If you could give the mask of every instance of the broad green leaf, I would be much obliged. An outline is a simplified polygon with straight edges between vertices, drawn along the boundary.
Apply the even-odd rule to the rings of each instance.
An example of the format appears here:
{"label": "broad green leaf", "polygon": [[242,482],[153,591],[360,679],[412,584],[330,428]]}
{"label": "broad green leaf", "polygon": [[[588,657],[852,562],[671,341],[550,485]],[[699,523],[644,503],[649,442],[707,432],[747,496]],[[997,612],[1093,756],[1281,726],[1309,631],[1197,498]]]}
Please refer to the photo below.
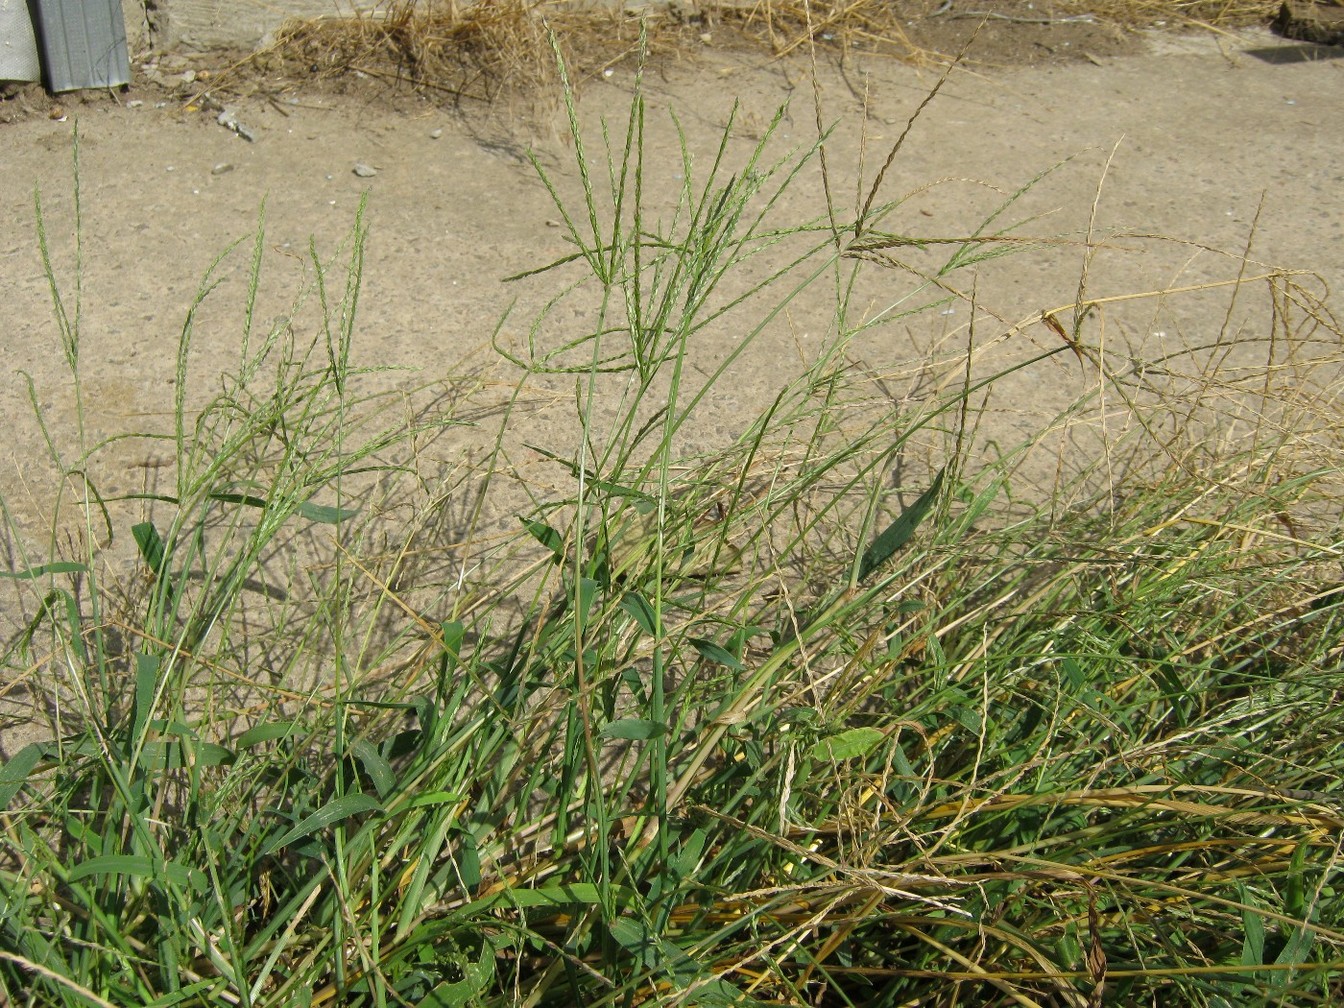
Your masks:
{"label": "broad green leaf", "polygon": [[[1307,926],[1299,926],[1293,930],[1280,953],[1276,958],[1274,964],[1280,966],[1301,965],[1305,967],[1309,964],[1307,958],[1315,938],[1315,930]],[[1284,989],[1293,977],[1293,970],[1281,969],[1272,971],[1269,978],[1269,986],[1273,989]]]}
{"label": "broad green leaf", "polygon": [[727,667],[737,671],[744,671],[745,667],[741,661],[728,651],[719,645],[706,639],[693,637],[688,640],[704,660],[714,664]]}
{"label": "broad green leaf", "polygon": [[1308,843],[1304,841],[1298,843],[1290,860],[1284,894],[1284,912],[1295,919],[1306,919],[1307,912],[1304,875]]}
{"label": "broad green leaf", "polygon": [[388,762],[368,740],[358,740],[351,746],[351,750],[359,761],[380,797],[385,796],[394,785],[396,780],[395,774]]}
{"label": "broad green leaf", "polygon": [[1082,691],[1087,686],[1087,676],[1082,667],[1073,657],[1065,656],[1060,659],[1060,666],[1064,673],[1070,692],[1076,694]]}
{"label": "broad green leaf", "polygon": [[671,856],[668,861],[668,869],[677,880],[685,879],[691,876],[699,862],[707,839],[705,830],[696,828],[681,846],[677,853]]}
{"label": "broad green leaf", "polygon": [[496,967],[494,948],[487,942],[483,946],[478,958],[474,960],[464,953],[441,957],[438,961],[441,967],[446,965],[454,967],[462,976],[462,980],[441,982],[427,992],[419,1002],[420,1008],[461,1008],[473,1002],[494,980]]}
{"label": "broad green leaf", "polygon": [[132,733],[132,744],[141,739],[143,730],[151,715],[159,680],[160,659],[157,655],[137,653],[135,657],[135,694]]}
{"label": "broad green leaf", "polygon": [[[598,886],[592,883],[572,883],[568,884],[553,884],[538,888],[509,888],[485,898],[480,904],[513,906],[520,908],[536,908],[540,907],[559,908],[575,905],[601,905],[601,892]],[[616,887],[611,887],[619,905],[629,903],[633,897],[632,892]]]}
{"label": "broad green leaf", "polygon": [[1076,925],[1070,923],[1064,927],[1063,931],[1056,940],[1055,945],[1057,960],[1064,968],[1073,968],[1082,961],[1083,953],[1081,945],[1078,938]]}
{"label": "broad green leaf", "polygon": [[30,743],[21,749],[0,767],[0,809],[7,809],[15,796],[44,755],[45,749],[44,745],[37,743]]}
{"label": "broad green leaf", "polygon": [[595,598],[600,587],[597,581],[589,578],[580,578],[578,584],[577,611],[577,621],[580,627],[585,626]]}
{"label": "broad green leaf", "polygon": [[204,873],[198,869],[168,861],[159,861],[146,856],[130,855],[104,855],[82,861],[70,870],[68,877],[71,882],[98,875],[122,875],[160,880],[165,879],[174,884],[202,892],[206,890],[208,882]]}
{"label": "broad green leaf", "polygon": [[651,604],[640,594],[634,591],[625,593],[620,604],[620,608],[633,618],[645,632],[651,636],[657,636],[657,617]]}
{"label": "broad green leaf", "polygon": [[984,730],[984,721],[980,708],[968,704],[952,706],[949,711],[953,718],[965,728],[968,732],[978,735]]}
{"label": "broad green leaf", "polygon": [[[360,513],[358,509],[346,509],[316,504],[308,501],[298,503],[296,510],[297,514],[311,521],[323,524],[338,524],[342,521],[355,517]],[[266,499],[254,495],[224,492],[217,492],[209,495],[212,500],[263,509],[268,507],[269,503]]]}
{"label": "broad green leaf", "polygon": [[[1240,963],[1244,966],[1262,965],[1264,961],[1265,929],[1263,916],[1248,907],[1241,912],[1243,928],[1243,939]],[[1250,895],[1243,886],[1238,888],[1239,903],[1250,904]]]}
{"label": "broad green leaf", "polygon": [[205,743],[169,737],[161,739],[152,739],[144,743],[141,750],[141,761],[145,766],[163,769],[180,769],[185,766],[192,765],[200,767],[228,765],[234,761],[234,753],[228,749],[213,743]]}
{"label": "broad green leaf", "polygon": [[240,735],[234,743],[239,750],[244,749],[267,742],[285,738],[298,737],[300,733],[300,724],[296,721],[289,722],[266,722],[258,725]]}
{"label": "broad green leaf", "polygon": [[892,763],[897,773],[903,777],[912,778],[916,776],[915,770],[909,761],[901,745],[898,744],[892,747]]}
{"label": "broad green leaf", "polygon": [[445,652],[455,661],[460,658],[461,647],[465,636],[466,628],[463,622],[454,620],[440,622],[440,631]]}
{"label": "broad green leaf", "polygon": [[563,538],[556,530],[541,522],[533,520],[519,518],[527,531],[543,546],[550,551],[554,562],[559,563],[563,558]]}
{"label": "broad green leaf", "polygon": [[268,854],[343,820],[365,812],[381,812],[382,808],[377,801],[365,794],[355,793],[335,799],[303,820],[285,833],[266,842],[260,849],[261,854]]}
{"label": "broad green leaf", "polygon": [[253,495],[228,492],[216,492],[209,494],[209,499],[224,503],[230,503],[262,509],[267,507],[267,499]]}
{"label": "broad green leaf", "polygon": [[598,733],[602,737],[612,739],[637,740],[647,740],[665,734],[667,730],[667,726],[651,720],[628,718],[615,720],[603,726]]}
{"label": "broad green leaf", "polygon": [[884,733],[876,728],[866,727],[859,727],[842,731],[819,741],[814,745],[811,751],[812,758],[822,760],[840,761],[867,755],[885,738]]}
{"label": "broad green leaf", "polygon": [[360,513],[358,509],[341,508],[315,504],[311,502],[301,502],[297,510],[299,515],[313,522],[323,524],[336,524],[357,517]]}
{"label": "broad green leaf", "polygon": [[429,806],[444,804],[451,804],[462,800],[464,796],[460,793],[445,791],[436,791],[417,796],[399,807],[396,811],[408,811]]}
{"label": "broad green leaf", "polygon": [[14,572],[0,571],[0,579],[21,580],[34,580],[50,574],[67,573],[87,573],[89,569],[86,564],[71,562],[54,562]]}
{"label": "broad green leaf", "polygon": [[475,890],[480,883],[482,878],[480,855],[476,837],[469,829],[453,829],[453,834],[458,840],[455,862],[461,884],[470,890]]}
{"label": "broad green leaf", "polygon": [[82,663],[87,663],[89,659],[83,636],[83,618],[78,600],[70,592],[57,587],[47,595],[43,602],[43,609],[54,622],[60,617],[55,605],[57,601],[63,602],[65,623],[69,633],[69,644],[75,651]]}
{"label": "broad green leaf", "polygon": [[934,505],[941,489],[946,469],[939,470],[931,486],[875,539],[862,556],[857,580],[862,582],[907,543]]}
{"label": "broad green leaf", "polygon": [[142,557],[151,571],[162,575],[166,557],[166,549],[164,541],[154,525],[149,522],[135,524],[132,528],[132,534]]}

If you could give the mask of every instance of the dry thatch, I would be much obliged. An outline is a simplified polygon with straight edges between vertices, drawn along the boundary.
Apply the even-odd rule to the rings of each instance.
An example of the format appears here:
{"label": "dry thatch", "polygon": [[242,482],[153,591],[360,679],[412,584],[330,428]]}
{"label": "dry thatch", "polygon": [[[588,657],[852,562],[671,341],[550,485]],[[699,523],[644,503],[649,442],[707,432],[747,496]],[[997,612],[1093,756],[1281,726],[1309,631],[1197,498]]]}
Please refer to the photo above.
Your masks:
{"label": "dry thatch", "polygon": [[[783,57],[812,41],[844,53],[857,46],[927,63],[940,57],[913,44],[904,28],[913,20],[947,11],[934,0],[630,0],[624,3],[565,0],[393,0],[367,14],[287,22],[268,51],[290,69],[334,78],[354,71],[452,95],[490,100],[506,92],[534,91],[555,84],[557,72],[552,43],[559,49],[576,84],[638,54],[642,41],[651,57],[682,55],[713,40],[716,45],[744,42]],[[1058,0],[1054,7],[1071,15],[1090,14],[1105,22],[1130,27],[1160,23],[1224,28],[1269,21],[1278,9],[1278,0]],[[980,11],[1041,13],[1023,0],[978,0],[970,5]]]}
{"label": "dry thatch", "polygon": [[[592,75],[637,53],[640,42],[640,20],[615,9],[580,9],[554,0],[484,0],[464,6],[396,0],[383,9],[350,17],[291,20],[281,27],[271,52],[314,73],[329,77],[356,71],[380,77],[388,77],[449,94],[482,99],[494,98],[501,90],[550,84],[557,74],[552,37],[576,78]],[[648,31],[651,52],[668,48],[667,32],[657,30]]]}
{"label": "dry thatch", "polygon": [[557,71],[552,39],[577,83],[638,54],[642,41],[651,57],[681,55],[713,38],[763,44],[776,56],[790,53],[811,39],[846,44],[857,41],[909,57],[920,53],[904,34],[902,10],[886,0],[765,0],[750,4],[716,3],[688,6],[675,0],[623,6],[612,4],[585,6],[563,0],[481,0],[468,4],[396,0],[370,13],[286,22],[267,51],[288,66],[329,77],[358,71],[456,95],[490,100],[500,92],[554,84]]}
{"label": "dry thatch", "polygon": [[1269,23],[1280,7],[1280,0],[1086,0],[1079,7],[1122,26],[1141,26],[1161,22],[1171,24],[1227,28]]}

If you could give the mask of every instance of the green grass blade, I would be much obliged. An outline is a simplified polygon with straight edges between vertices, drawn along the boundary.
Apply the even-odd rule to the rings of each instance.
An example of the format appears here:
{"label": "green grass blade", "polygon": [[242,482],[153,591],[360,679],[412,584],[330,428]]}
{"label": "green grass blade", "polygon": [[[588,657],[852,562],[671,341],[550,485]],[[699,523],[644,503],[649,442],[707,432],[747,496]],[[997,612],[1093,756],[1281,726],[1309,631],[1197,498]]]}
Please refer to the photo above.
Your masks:
{"label": "green grass blade", "polygon": [[932,484],[879,535],[862,554],[856,578],[856,583],[862,583],[909,542],[920,525],[932,509],[941,490],[946,469],[941,469]]}
{"label": "green grass blade", "polygon": [[266,841],[259,850],[264,856],[340,822],[360,814],[376,812],[381,813],[383,809],[379,802],[369,796],[359,793],[353,793],[334,799],[287,831]]}

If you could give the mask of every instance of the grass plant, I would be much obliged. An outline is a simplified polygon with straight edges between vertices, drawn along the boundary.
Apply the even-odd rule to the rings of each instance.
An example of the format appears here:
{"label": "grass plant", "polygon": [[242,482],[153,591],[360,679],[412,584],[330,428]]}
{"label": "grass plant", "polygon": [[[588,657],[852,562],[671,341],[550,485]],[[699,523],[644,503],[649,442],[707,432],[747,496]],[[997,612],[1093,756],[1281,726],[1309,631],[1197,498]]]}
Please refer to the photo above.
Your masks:
{"label": "grass plant", "polygon": [[[187,395],[192,318],[182,328],[173,430],[157,433],[176,453],[172,492],[107,501],[88,475],[107,442],[51,449],[61,488],[73,488],[80,529],[31,545],[11,526],[11,586],[27,595],[27,617],[6,648],[6,677],[26,688],[47,733],[0,765],[0,1000],[17,1005],[1041,1005],[1338,1004],[1344,933],[1340,732],[1327,714],[1343,688],[1339,439],[1327,408],[1337,377],[1301,398],[1301,377],[1337,374],[1339,331],[1307,276],[1245,267],[1226,288],[1242,299],[1263,293],[1266,359],[1245,408],[1253,436],[1221,436],[1228,395],[1216,370],[1173,358],[1150,370],[1091,338],[1108,306],[1081,287],[1066,307],[1017,324],[1059,336],[1014,370],[1075,356],[1094,381],[1068,417],[1123,408],[1096,461],[1054,499],[1010,499],[1020,452],[986,464],[969,451],[988,378],[974,368],[983,332],[922,404],[894,402],[848,352],[855,335],[934,305],[1016,233],[1011,200],[922,277],[903,267],[894,200],[873,183],[847,219],[837,198],[817,221],[780,221],[780,195],[801,184],[827,142],[783,152],[772,130],[739,162],[728,145],[684,162],[675,206],[650,207],[642,98],[618,129],[587,130],[566,87],[577,183],[542,173],[576,252],[515,279],[559,291],[522,340],[496,339],[521,400],[536,384],[572,383],[576,424],[537,446],[568,490],[542,499],[509,482],[511,405],[501,411],[493,455],[449,486],[416,469],[417,441],[460,421],[451,411],[406,416],[361,393],[356,320],[365,222],[358,217],[341,261],[311,256],[316,324],[253,325],[265,247],[258,227],[242,311],[240,364],[199,411]],[[690,435],[700,410],[791,306],[820,298],[832,312],[826,347],[739,435],[708,449]],[[413,565],[436,508],[465,495],[457,578]],[[879,319],[857,312],[857,292],[874,269],[909,283]],[[70,372],[79,375],[79,322],[49,273]],[[496,498],[518,513],[508,538],[484,534]],[[734,348],[710,368],[689,366],[728,332]],[[107,558],[128,541],[139,561],[128,579]],[[404,525],[380,525],[378,502],[396,500]]]}

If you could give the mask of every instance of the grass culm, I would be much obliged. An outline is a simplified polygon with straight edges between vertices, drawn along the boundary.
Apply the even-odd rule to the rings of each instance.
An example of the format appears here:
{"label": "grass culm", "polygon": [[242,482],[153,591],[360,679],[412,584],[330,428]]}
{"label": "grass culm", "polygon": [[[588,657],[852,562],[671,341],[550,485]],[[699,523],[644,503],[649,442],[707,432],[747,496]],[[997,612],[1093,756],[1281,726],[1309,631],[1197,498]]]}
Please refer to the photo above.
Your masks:
{"label": "grass culm", "polygon": [[[1256,381],[1219,377],[1221,333],[1166,359],[1141,361],[1096,337],[1118,299],[1068,291],[1063,307],[1008,324],[979,313],[961,352],[862,364],[854,341],[943,304],[1024,237],[1012,195],[979,226],[946,243],[941,264],[914,269],[879,177],[846,218],[826,159],[827,138],[787,151],[773,127],[741,158],[731,143],[683,155],[677,199],[653,206],[642,97],[619,128],[588,128],[566,88],[575,171],[562,179],[536,164],[575,251],[511,279],[552,293],[548,308],[520,328],[501,323],[494,343],[513,392],[481,422],[468,379],[459,400],[407,408],[357,365],[365,212],[335,258],[313,253],[292,317],[262,327],[254,310],[265,282],[264,220],[203,279],[197,305],[214,296],[218,269],[250,251],[237,367],[200,403],[188,378],[194,311],[182,327],[169,428],[49,447],[56,490],[48,536],[32,542],[6,502],[13,623],[5,652],[6,732],[32,736],[0,766],[0,1002],[17,1005],[1050,1005],[1338,1004],[1344,923],[1339,887],[1343,748],[1329,713],[1342,688],[1338,396],[1339,331],[1311,276],[1240,263],[1211,294],[1263,305]],[[828,318],[825,343],[762,410],[715,434],[700,424],[714,397],[799,306]],[[1089,379],[1055,424],[989,458],[975,446],[995,384],[1059,358]],[[516,478],[518,405],[539,388],[572,401],[573,424],[528,447],[553,468],[555,492]],[[168,447],[173,476],[151,493],[103,495],[99,466],[129,439]],[[1023,462],[1065,427],[1088,449],[1044,496],[1021,489]],[[470,422],[489,444],[471,471],[426,472],[424,448]],[[39,230],[65,356],[78,395],[80,306],[70,307]],[[829,194],[815,220],[780,220],[781,196],[820,177]],[[1026,357],[999,365],[987,350],[1026,330],[1049,337]],[[918,373],[930,395],[890,395],[893,381]]]}

